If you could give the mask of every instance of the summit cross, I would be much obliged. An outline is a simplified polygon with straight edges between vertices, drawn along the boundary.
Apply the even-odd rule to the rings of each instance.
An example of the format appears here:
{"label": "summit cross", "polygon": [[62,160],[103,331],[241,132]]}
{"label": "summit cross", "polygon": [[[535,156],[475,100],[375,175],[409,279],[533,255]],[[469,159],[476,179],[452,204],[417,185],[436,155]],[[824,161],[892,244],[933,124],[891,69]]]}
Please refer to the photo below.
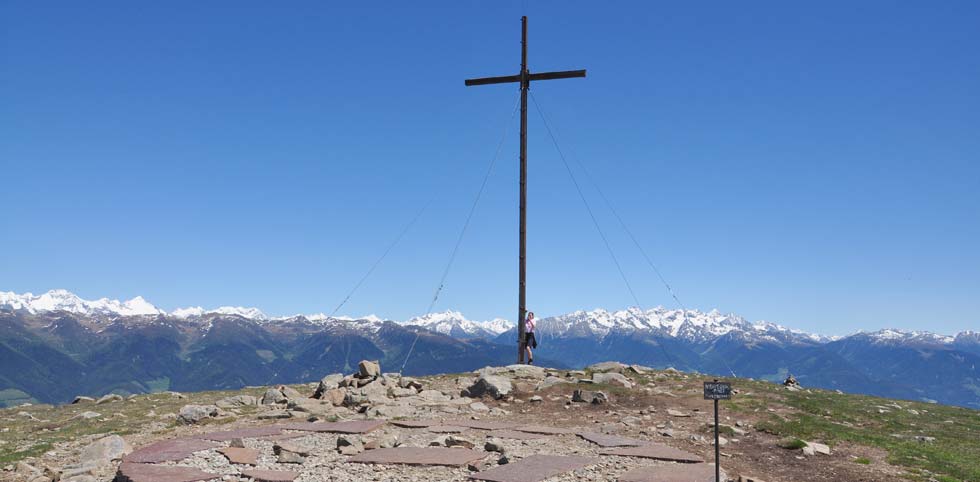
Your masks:
{"label": "summit cross", "polygon": [[558,71],[554,72],[532,73],[527,69],[527,16],[522,16],[521,69],[520,74],[507,76],[469,79],[465,80],[465,86],[472,86],[503,83],[520,83],[520,107],[521,115],[520,138],[520,193],[519,222],[519,289],[518,340],[518,364],[524,363],[524,357],[526,345],[526,235],[527,213],[527,95],[531,81],[586,77],[586,70]]}

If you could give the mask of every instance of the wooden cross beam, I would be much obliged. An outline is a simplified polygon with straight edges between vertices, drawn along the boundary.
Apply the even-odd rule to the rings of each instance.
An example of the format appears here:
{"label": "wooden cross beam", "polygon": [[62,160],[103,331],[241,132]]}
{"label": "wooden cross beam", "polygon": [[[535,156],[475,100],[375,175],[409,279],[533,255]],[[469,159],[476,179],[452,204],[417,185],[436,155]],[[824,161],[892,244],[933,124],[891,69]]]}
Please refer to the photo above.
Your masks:
{"label": "wooden cross beam", "polygon": [[526,346],[526,237],[527,215],[527,93],[531,81],[586,77],[586,70],[579,70],[537,73],[531,74],[527,67],[527,18],[525,15],[522,19],[522,34],[521,71],[518,75],[469,79],[465,80],[465,86],[473,86],[504,83],[520,83],[521,99],[520,156],[520,193],[519,222],[519,262],[518,339],[518,363],[523,363]]}

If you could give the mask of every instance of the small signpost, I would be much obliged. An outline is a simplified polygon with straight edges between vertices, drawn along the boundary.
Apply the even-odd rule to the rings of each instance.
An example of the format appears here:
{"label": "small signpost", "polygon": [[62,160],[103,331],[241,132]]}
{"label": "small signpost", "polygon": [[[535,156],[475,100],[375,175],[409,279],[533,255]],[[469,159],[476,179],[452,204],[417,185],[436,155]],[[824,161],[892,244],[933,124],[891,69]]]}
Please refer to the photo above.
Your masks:
{"label": "small signpost", "polygon": [[732,390],[730,382],[720,382],[716,379],[710,382],[704,382],[704,400],[713,400],[714,404],[714,423],[715,445],[715,478],[716,482],[720,482],[720,470],[719,425],[719,400],[730,400],[732,395]]}

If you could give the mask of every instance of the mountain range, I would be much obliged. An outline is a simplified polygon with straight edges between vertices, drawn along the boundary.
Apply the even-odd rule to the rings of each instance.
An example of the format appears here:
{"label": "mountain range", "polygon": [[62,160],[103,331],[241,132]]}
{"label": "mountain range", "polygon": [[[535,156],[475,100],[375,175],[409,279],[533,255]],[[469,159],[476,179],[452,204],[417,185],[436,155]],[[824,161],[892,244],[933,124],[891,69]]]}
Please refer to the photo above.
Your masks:
{"label": "mountain range", "polygon": [[[30,401],[61,404],[80,394],[131,393],[166,390],[188,391],[311,381],[331,372],[350,372],[360,359],[379,359],[386,370],[422,375],[511,363],[515,357],[516,326],[507,320],[472,321],[455,311],[428,314],[403,321],[383,320],[376,316],[338,317],[318,314],[271,317],[256,308],[224,307],[208,310],[198,307],[164,311],[139,297],[124,302],[106,299],[88,301],[62,289],[38,295],[0,292],[0,406]],[[806,386],[980,408],[980,333],[969,331],[952,336],[888,329],[836,337],[811,334],[770,323],[751,323],[738,316],[710,310],[633,309],[580,311],[538,320],[535,363],[573,369],[608,360],[689,371],[779,381],[791,374]],[[406,355],[414,344],[414,351],[406,364]]]}

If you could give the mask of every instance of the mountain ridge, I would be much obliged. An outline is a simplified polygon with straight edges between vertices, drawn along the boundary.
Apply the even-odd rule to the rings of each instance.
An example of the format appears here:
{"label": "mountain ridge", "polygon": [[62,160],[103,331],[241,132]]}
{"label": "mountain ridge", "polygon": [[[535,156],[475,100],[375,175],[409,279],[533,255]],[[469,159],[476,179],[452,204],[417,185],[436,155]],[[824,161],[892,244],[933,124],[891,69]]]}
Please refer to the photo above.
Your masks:
{"label": "mountain ridge", "polygon": [[[256,307],[225,306],[209,309],[198,307],[178,308],[169,312],[158,308],[141,296],[124,301],[101,298],[97,300],[84,300],[68,290],[54,289],[40,295],[0,291],[0,309],[23,310],[33,313],[48,311],[62,311],[91,316],[143,316],[168,315],[183,319],[200,318],[208,314],[235,315],[255,321],[268,322],[293,320],[302,317],[312,322],[365,320],[373,322],[391,321],[407,326],[422,326],[447,335],[454,331],[462,337],[471,337],[475,335],[498,335],[516,326],[512,321],[500,318],[484,321],[469,320],[460,312],[452,309],[412,317],[403,321],[381,318],[375,315],[355,316],[332,316],[321,313],[280,316],[269,316]],[[715,308],[709,311],[673,309],[657,307],[646,310],[631,307],[621,310],[610,311],[603,308],[579,310],[538,320],[539,331],[557,330],[564,331],[560,324],[562,320],[590,319],[593,333],[606,335],[612,329],[669,330],[671,336],[706,337],[702,330],[719,337],[736,328],[770,334],[781,333],[787,336],[809,339],[820,342],[830,342],[851,336],[867,334],[881,341],[930,342],[947,345],[957,342],[980,342],[980,332],[965,330],[950,336],[927,331],[884,328],[875,331],[859,330],[847,335],[822,335],[789,328],[779,324],[766,321],[751,322],[733,313],[723,313]]]}
{"label": "mountain ridge", "polygon": [[[304,382],[319,372],[349,370],[353,359],[382,359],[387,366],[404,367],[407,374],[436,373],[449,365],[464,369],[513,362],[517,327],[502,319],[476,323],[454,310],[398,321],[375,317],[333,317],[322,314],[269,317],[251,309],[200,310],[165,313],[140,298],[124,302],[104,299],[89,302],[63,291],[38,296],[0,293],[0,374],[0,394],[11,400],[63,401],[76,394],[114,391],[134,393],[163,389],[200,390],[261,384]],[[815,335],[768,322],[750,322],[739,316],[713,311],[629,308],[621,311],[583,310],[538,320],[536,362],[557,367],[582,367],[605,360],[616,359],[648,366],[745,377],[779,382],[791,373],[807,386],[980,408],[980,334],[967,330],[954,336],[888,329],[836,337]],[[406,363],[411,346],[417,345]]]}

